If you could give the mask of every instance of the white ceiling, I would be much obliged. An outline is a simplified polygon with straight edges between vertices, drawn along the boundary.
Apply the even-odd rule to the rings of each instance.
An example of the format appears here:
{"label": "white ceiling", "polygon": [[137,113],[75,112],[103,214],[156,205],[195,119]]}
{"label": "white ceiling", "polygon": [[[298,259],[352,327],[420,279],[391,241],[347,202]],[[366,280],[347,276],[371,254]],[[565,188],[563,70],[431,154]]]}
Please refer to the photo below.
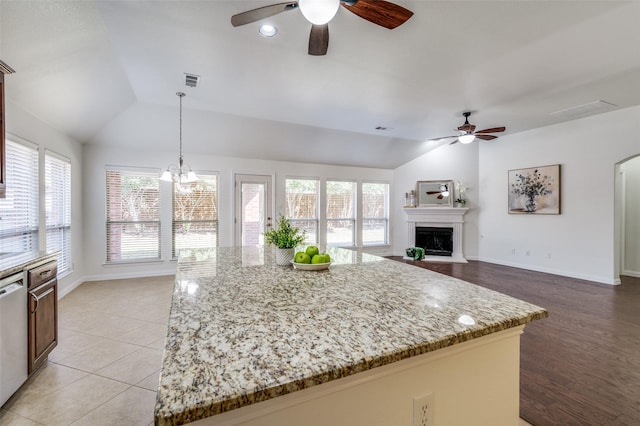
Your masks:
{"label": "white ceiling", "polygon": [[[452,134],[463,122],[462,111],[474,111],[470,121],[479,128],[507,126],[506,135],[567,120],[549,113],[602,99],[621,108],[640,104],[640,1],[395,1],[415,13],[409,21],[392,31],[379,27],[341,8],[331,23],[328,55],[317,57],[306,55],[310,25],[297,9],[266,19],[280,30],[276,38],[267,39],[257,35],[257,23],[235,28],[229,22],[233,14],[280,1],[61,1],[0,1],[0,57],[18,72],[6,78],[7,98],[67,135],[85,143],[171,150],[178,149],[178,90],[184,91],[184,156],[194,153],[357,166],[393,168],[439,145],[426,140]],[[184,72],[202,76],[199,88],[184,87]],[[390,128],[385,131],[374,130],[378,125]]]}

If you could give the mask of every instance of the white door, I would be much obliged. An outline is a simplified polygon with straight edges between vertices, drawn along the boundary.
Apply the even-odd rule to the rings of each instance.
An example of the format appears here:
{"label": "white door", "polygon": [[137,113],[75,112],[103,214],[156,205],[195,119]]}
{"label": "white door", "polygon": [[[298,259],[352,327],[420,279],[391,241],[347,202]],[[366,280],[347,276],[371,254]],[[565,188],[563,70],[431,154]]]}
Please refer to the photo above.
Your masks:
{"label": "white door", "polygon": [[236,246],[255,246],[264,244],[264,237],[263,233],[269,230],[272,224],[272,176],[268,175],[255,175],[235,174],[235,200],[234,219],[235,225],[234,240]]}

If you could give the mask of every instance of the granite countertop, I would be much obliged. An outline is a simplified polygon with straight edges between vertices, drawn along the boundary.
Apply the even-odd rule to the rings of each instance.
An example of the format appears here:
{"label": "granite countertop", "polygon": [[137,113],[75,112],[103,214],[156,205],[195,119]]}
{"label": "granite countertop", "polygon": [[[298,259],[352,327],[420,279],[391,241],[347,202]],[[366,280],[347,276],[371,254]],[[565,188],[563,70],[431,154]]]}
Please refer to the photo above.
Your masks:
{"label": "granite countertop", "polygon": [[548,317],[545,309],[475,285],[425,269],[367,254],[345,249],[331,250],[333,262],[329,270],[321,271],[303,271],[276,265],[272,249],[260,247],[221,247],[213,250],[183,251],[179,259],[156,405],[154,414],[157,426],[183,424],[421,354]]}
{"label": "granite countertop", "polygon": [[43,251],[33,251],[31,252],[26,252],[13,255],[10,256],[7,254],[0,256],[0,279],[19,272],[23,271],[25,268],[39,266],[39,264],[47,262],[56,259],[60,252],[50,253],[48,254]]}

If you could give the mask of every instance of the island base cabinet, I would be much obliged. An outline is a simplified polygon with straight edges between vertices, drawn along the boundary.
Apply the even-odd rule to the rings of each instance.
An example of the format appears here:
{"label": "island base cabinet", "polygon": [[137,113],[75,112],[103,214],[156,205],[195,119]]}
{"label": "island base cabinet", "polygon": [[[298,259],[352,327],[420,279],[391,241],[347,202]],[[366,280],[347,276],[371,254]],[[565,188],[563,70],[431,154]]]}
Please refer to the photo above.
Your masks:
{"label": "island base cabinet", "polygon": [[[57,280],[55,274],[55,264],[49,264],[30,272],[29,283],[28,312],[29,316],[28,323],[28,373],[31,374],[35,371],[46,361],[49,354],[57,345],[58,340],[57,319]],[[36,274],[44,279],[49,274],[49,280],[43,283],[39,280],[33,278]]]}
{"label": "island base cabinet", "polygon": [[433,400],[431,425],[517,426],[519,422],[519,384],[520,336],[525,326],[514,328],[451,346],[285,395],[193,422],[194,425],[217,425],[269,426],[302,425],[309,426],[340,425],[365,426],[413,425],[413,400],[431,393]]}

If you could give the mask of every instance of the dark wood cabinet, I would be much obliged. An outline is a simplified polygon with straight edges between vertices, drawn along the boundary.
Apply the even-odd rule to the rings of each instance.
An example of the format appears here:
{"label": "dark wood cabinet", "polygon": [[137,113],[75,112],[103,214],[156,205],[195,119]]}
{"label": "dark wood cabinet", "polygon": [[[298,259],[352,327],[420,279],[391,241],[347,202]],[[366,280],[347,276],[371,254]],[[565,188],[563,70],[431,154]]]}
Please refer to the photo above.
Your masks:
{"label": "dark wood cabinet", "polygon": [[58,340],[57,279],[57,261],[52,261],[28,271],[28,290],[29,294],[28,301],[29,316],[28,321],[28,373],[30,374],[38,369],[47,359],[48,354],[57,346]]}

